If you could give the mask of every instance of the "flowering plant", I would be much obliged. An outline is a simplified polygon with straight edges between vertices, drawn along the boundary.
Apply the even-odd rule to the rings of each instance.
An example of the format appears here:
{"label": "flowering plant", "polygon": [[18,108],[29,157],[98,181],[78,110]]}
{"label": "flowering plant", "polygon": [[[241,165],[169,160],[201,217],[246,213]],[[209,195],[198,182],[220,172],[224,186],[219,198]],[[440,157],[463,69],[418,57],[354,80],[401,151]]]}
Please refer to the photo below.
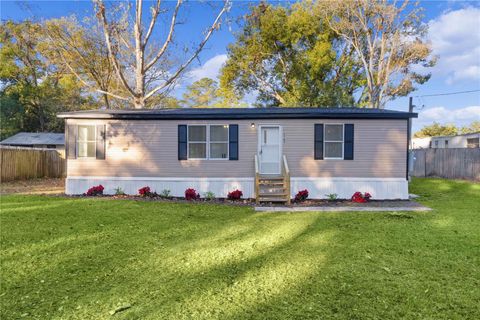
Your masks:
{"label": "flowering plant", "polygon": [[200,198],[200,196],[196,191],[196,190],[192,188],[189,188],[185,190],[185,199],[189,201],[194,200],[196,200]]}
{"label": "flowering plant", "polygon": [[243,195],[243,192],[240,190],[237,189],[233,191],[228,193],[227,197],[228,199],[233,201],[240,200]]}
{"label": "flowering plant", "polygon": [[83,194],[87,196],[92,196],[103,195],[103,193],[104,187],[101,185],[97,185],[99,186],[94,186],[88,189],[86,193]]}
{"label": "flowering plant", "polygon": [[297,193],[294,200],[296,202],[302,202],[306,200],[308,198],[309,194],[308,190],[306,189],[304,190],[302,190]]}
{"label": "flowering plant", "polygon": [[360,203],[365,203],[370,200],[371,196],[370,193],[366,192],[362,194],[363,193],[356,191],[351,198],[352,203],[353,202]]}
{"label": "flowering plant", "polygon": [[139,195],[143,197],[149,196],[151,194],[151,190],[149,186],[147,186],[140,188],[138,191]]}

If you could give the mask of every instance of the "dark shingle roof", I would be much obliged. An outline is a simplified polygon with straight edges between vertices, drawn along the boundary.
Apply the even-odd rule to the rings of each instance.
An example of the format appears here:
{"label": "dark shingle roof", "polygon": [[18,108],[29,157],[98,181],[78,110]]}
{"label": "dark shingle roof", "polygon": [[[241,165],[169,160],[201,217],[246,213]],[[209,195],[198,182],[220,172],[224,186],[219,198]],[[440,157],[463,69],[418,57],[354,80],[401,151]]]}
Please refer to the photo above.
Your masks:
{"label": "dark shingle roof", "polygon": [[0,142],[0,144],[5,145],[42,145],[46,144],[53,145],[65,145],[64,137],[64,133],[40,133],[20,132]]}
{"label": "dark shingle roof", "polygon": [[177,109],[158,109],[124,110],[95,110],[71,112],[57,114],[59,118],[109,119],[128,119],[147,120],[151,119],[168,120],[193,119],[296,119],[306,119],[310,118],[317,119],[327,118],[370,119],[405,119],[417,117],[417,113],[412,113],[382,109],[352,108],[181,108]]}

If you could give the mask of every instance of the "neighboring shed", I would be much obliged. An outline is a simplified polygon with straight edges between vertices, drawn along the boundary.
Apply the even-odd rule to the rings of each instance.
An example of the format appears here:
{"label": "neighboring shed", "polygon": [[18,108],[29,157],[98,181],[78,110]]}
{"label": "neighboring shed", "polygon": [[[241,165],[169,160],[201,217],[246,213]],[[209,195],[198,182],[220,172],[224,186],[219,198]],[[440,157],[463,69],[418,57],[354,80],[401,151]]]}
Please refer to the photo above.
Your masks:
{"label": "neighboring shed", "polygon": [[64,133],[40,133],[24,132],[20,132],[0,142],[2,146],[22,147],[35,148],[64,149],[65,145]]}
{"label": "neighboring shed", "polygon": [[421,138],[412,138],[413,149],[439,148],[479,148],[480,136],[480,131],[475,133],[471,133],[452,136],[440,136]]}

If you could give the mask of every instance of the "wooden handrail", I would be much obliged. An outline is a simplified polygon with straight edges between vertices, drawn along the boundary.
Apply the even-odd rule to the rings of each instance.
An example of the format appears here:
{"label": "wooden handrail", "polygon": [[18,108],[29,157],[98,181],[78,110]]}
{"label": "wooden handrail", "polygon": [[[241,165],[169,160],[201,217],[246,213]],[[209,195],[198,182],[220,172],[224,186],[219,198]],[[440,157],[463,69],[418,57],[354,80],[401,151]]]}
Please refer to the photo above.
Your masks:
{"label": "wooden handrail", "polygon": [[290,173],[286,157],[287,156],[283,155],[283,164],[285,172],[285,173],[289,175]]}
{"label": "wooden handrail", "polygon": [[287,205],[290,205],[291,204],[290,193],[291,193],[290,188],[290,173],[286,157],[287,156],[283,155],[283,169],[284,173],[283,175],[284,183],[286,194],[286,199]]}
{"label": "wooden handrail", "polygon": [[255,166],[255,186],[254,184],[255,192],[255,196],[256,204],[259,204],[259,190],[260,176],[259,169],[258,158],[256,154],[254,158]]}

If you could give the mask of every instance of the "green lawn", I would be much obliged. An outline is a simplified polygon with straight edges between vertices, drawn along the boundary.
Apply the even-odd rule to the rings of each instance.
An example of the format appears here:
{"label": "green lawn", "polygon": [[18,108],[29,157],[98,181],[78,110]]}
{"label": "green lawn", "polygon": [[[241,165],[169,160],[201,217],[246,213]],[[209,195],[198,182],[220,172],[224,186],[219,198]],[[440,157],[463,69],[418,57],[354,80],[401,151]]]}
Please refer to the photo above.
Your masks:
{"label": "green lawn", "polygon": [[[435,209],[431,212],[400,214],[384,213],[255,213],[251,208],[196,204],[171,204],[122,200],[49,197],[45,196],[1,196],[1,319],[309,319],[468,319],[480,319],[480,184],[436,179],[416,179],[412,185],[411,192],[421,195],[420,202]],[[114,315],[109,313],[123,306],[131,307]]]}

